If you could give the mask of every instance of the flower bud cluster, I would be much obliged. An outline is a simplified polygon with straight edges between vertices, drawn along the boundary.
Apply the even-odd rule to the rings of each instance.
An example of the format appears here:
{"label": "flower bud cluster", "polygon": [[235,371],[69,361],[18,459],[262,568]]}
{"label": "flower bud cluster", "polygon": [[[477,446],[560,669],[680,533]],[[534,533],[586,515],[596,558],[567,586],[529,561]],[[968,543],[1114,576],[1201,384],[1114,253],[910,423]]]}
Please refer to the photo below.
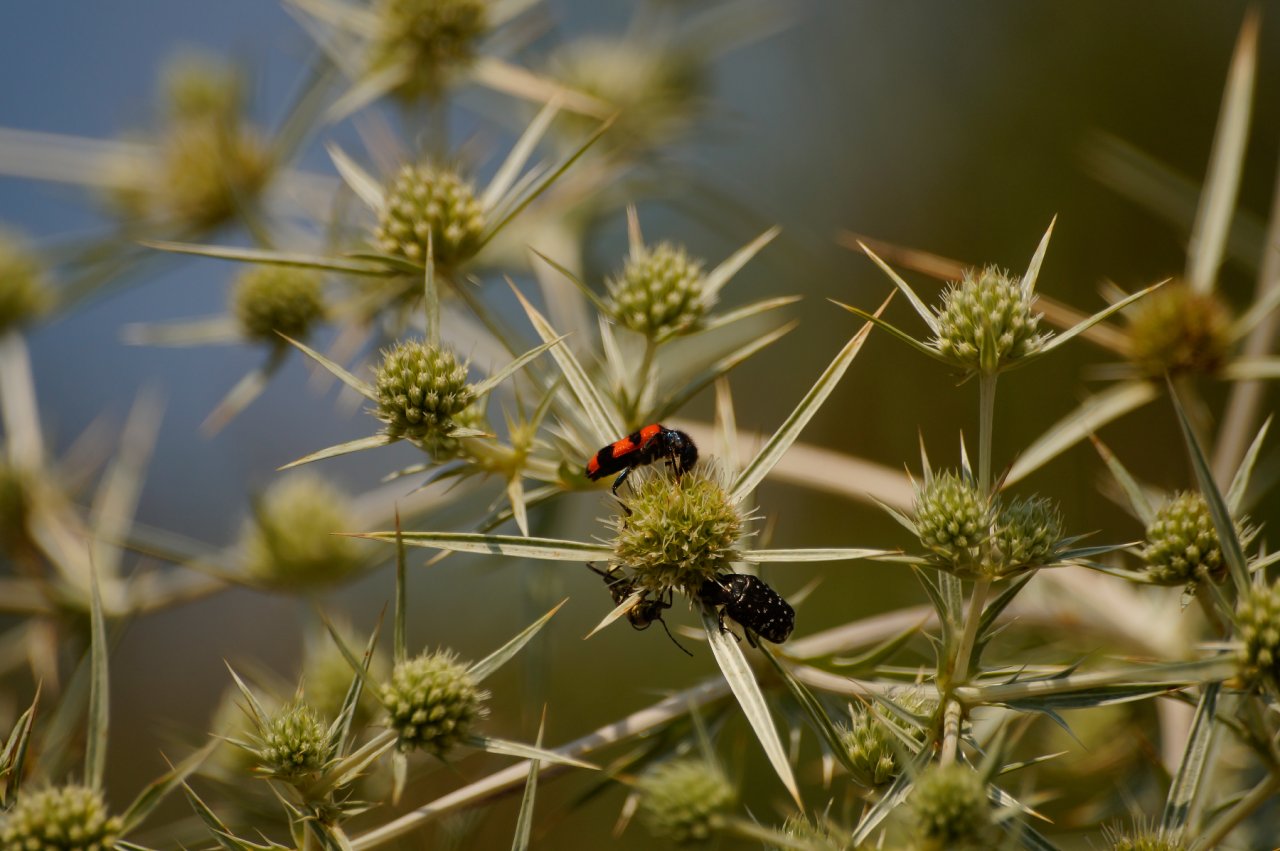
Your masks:
{"label": "flower bud cluster", "polygon": [[23,792],[10,812],[0,815],[0,847],[17,851],[107,851],[113,848],[122,826],[121,818],[108,815],[101,793],[77,784]]}
{"label": "flower bud cluster", "polygon": [[438,94],[446,81],[448,73],[468,64],[474,55],[476,44],[488,29],[488,9],[486,0],[379,0],[373,11],[377,24],[377,32],[371,51],[371,68],[376,71],[388,66],[398,66],[404,69],[404,79],[397,92],[406,97]]}
{"label": "flower bud cluster", "polygon": [[246,572],[253,579],[272,587],[299,588],[340,581],[356,570],[362,563],[361,545],[356,540],[333,534],[352,527],[350,502],[346,494],[316,473],[298,472],[274,482],[260,498],[251,517],[242,528],[241,543]]}
{"label": "flower bud cluster", "polygon": [[375,386],[378,399],[376,414],[386,425],[387,434],[395,438],[406,438],[427,446],[444,437],[457,426],[455,418],[471,405],[476,396],[467,380],[468,372],[466,363],[460,363],[452,351],[416,341],[404,341],[383,352],[383,361],[376,374]]}
{"label": "flower bud cluster", "polygon": [[379,250],[419,263],[425,263],[429,238],[434,264],[447,270],[469,259],[478,250],[485,223],[483,210],[471,184],[465,181],[455,171],[420,165],[405,165],[387,190],[385,203],[373,236],[374,243]]}
{"label": "flower bud cluster", "polygon": [[1219,296],[1213,293],[1198,293],[1183,282],[1166,285],[1138,302],[1129,328],[1130,360],[1146,376],[1159,379],[1165,374],[1213,374],[1226,362],[1231,346],[1231,315]]}
{"label": "flower bud cluster", "polygon": [[700,758],[682,758],[668,761],[656,766],[638,781],[637,790],[640,796],[639,813],[642,820],[655,837],[680,844],[707,841],[716,829],[715,820],[735,803],[736,791],[718,767]]}
{"label": "flower bud cluster", "polygon": [[380,698],[390,715],[390,723],[400,736],[398,746],[403,752],[420,748],[440,757],[471,733],[475,723],[487,714],[487,708],[483,705],[489,694],[480,689],[468,669],[457,661],[456,655],[448,651],[421,654],[397,665],[389,681],[382,687]]}
{"label": "flower bud cluster", "polygon": [[1023,290],[1019,281],[997,267],[989,266],[979,270],[966,270],[960,282],[953,284],[943,293],[941,306],[936,311],[937,334],[934,343],[939,352],[966,370],[991,374],[1013,361],[1036,353],[1047,339],[1037,333],[1041,315],[1032,311],[1032,294]]}
{"label": "flower bud cluster", "polygon": [[248,339],[273,345],[283,344],[280,334],[303,341],[318,322],[323,319],[326,311],[320,276],[315,271],[291,267],[266,265],[250,268],[237,277],[233,290],[232,307],[242,332]]}
{"label": "flower bud cluster", "polygon": [[992,815],[984,782],[973,770],[957,763],[946,765],[935,764],[923,772],[916,780],[909,800],[914,832],[923,851],[981,851],[994,847]]}
{"label": "flower bud cluster", "polygon": [[286,707],[271,718],[259,733],[260,746],[256,753],[261,771],[282,779],[294,779],[320,771],[327,762],[330,748],[326,729],[313,708],[304,703],[294,703]]}

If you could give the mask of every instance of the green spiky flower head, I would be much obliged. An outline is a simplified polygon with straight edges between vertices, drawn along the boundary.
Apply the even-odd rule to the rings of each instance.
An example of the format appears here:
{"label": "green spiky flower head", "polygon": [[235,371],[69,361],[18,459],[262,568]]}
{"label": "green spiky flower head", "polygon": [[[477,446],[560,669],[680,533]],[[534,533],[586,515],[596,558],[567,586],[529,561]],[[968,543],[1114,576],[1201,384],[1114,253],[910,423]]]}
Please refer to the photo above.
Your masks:
{"label": "green spiky flower head", "polygon": [[260,771],[271,776],[287,780],[297,779],[320,771],[329,759],[329,743],[326,728],[313,708],[304,703],[297,702],[287,706],[270,718],[258,735],[259,746],[256,750]]}
{"label": "green spiky flower head", "polygon": [[425,262],[429,237],[435,266],[446,270],[468,260],[478,251],[485,224],[484,212],[472,186],[453,170],[422,165],[404,165],[386,191],[386,200],[373,235],[374,244],[381,251],[419,263]]}
{"label": "green spiky flower head", "polygon": [[268,180],[272,169],[271,154],[264,140],[252,129],[237,123],[202,122],[185,122],[169,130],[164,141],[159,180],[150,186],[152,197],[148,199],[148,212],[153,216],[169,216],[196,228],[213,227],[230,219],[247,200],[257,196]]}
{"label": "green spiky flower head", "polygon": [[[813,822],[803,813],[792,813],[785,820],[781,828],[781,833],[792,840],[796,840],[812,851],[850,851],[850,837],[837,826],[824,821]],[[787,851],[791,846],[786,849],[780,846],[770,846],[770,851]]]}
{"label": "green spiky flower head", "polygon": [[22,238],[8,231],[0,230],[0,334],[26,326],[43,314],[51,305],[52,300],[43,264]]}
{"label": "green spiky flower head", "polygon": [[994,530],[992,566],[1000,577],[1024,568],[1043,565],[1052,558],[1062,537],[1063,526],[1061,514],[1056,505],[1050,499],[1037,497],[1023,498],[1019,497],[1000,508]]}
{"label": "green spiky flower head", "polygon": [[981,495],[975,482],[966,474],[946,471],[938,475],[928,476],[923,486],[916,484],[914,516],[915,530],[922,545],[938,559],[943,567],[959,574],[970,575],[982,565],[984,549],[991,538],[993,510],[987,500]]}
{"label": "green spiky flower head", "polygon": [[1164,286],[1138,303],[1129,326],[1130,360],[1146,376],[1159,378],[1166,374],[1213,374],[1225,363],[1230,353],[1232,317],[1227,307],[1215,293],[1199,293],[1183,282],[1175,282]]}
{"label": "green spiky flower head", "polygon": [[1280,684],[1280,579],[1274,585],[1255,585],[1240,599],[1236,619],[1239,636],[1244,646],[1242,662],[1242,672],[1247,682],[1268,681],[1273,684]]}
{"label": "green spiky flower head", "polygon": [[948,765],[935,764],[924,771],[916,780],[909,801],[914,830],[921,851],[983,851],[992,847],[992,816],[983,780],[972,769],[956,763]]}
{"label": "green spiky flower head", "polygon": [[661,763],[640,778],[637,784],[640,818],[655,837],[681,844],[707,841],[717,828],[716,820],[736,802],[736,791],[718,767],[701,758],[681,758]]}
{"label": "green spiky flower head", "polygon": [[[853,779],[864,787],[877,788],[889,783],[901,773],[902,766],[898,755],[909,750],[904,737],[916,742],[921,747],[926,743],[928,734],[924,728],[913,725],[882,708],[875,712],[870,704],[851,708],[850,726],[842,732],[841,738],[850,758]],[[924,715],[933,712],[934,704],[913,689],[904,689],[891,694],[890,698],[899,706],[915,715]]]}
{"label": "green spiky flower head", "polygon": [[238,276],[233,288],[232,306],[242,332],[248,339],[273,345],[284,345],[280,333],[296,340],[305,340],[316,324],[324,318],[326,312],[320,275],[313,270],[273,265],[264,265],[250,268]]}
{"label": "green spiky flower head", "polygon": [[352,528],[352,509],[347,495],[320,475],[300,470],[274,482],[257,500],[251,517],[245,523],[240,536],[246,573],[253,579],[268,586],[286,589],[304,588],[345,580],[362,565],[362,545],[354,539],[333,534]]}
{"label": "green spiky flower head", "polygon": [[474,57],[477,43],[489,28],[488,0],[377,0],[373,11],[377,22],[376,36],[371,46],[370,65],[376,71],[392,66],[403,68],[402,81],[396,91],[401,97],[408,98],[438,95],[452,73],[468,65]]}
{"label": "green spiky flower head", "polygon": [[489,710],[483,705],[489,694],[479,687],[474,677],[450,650],[423,654],[396,665],[388,682],[382,687],[380,698],[390,715],[390,723],[399,735],[398,747],[404,752],[420,748],[440,757],[471,733],[476,722],[486,716]]}
{"label": "green spiky flower head", "polygon": [[1225,575],[1226,568],[1219,541],[1208,506],[1200,492],[1183,491],[1177,493],[1160,508],[1146,530],[1146,540],[1141,552],[1149,578],[1157,584],[1179,585],[1194,581],[1220,581]]}
{"label": "green spiky flower head", "polygon": [[631,567],[640,586],[659,595],[670,588],[698,589],[703,581],[725,571],[738,556],[735,546],[747,521],[738,504],[729,496],[716,467],[703,463],[697,469],[684,473],[678,480],[671,476],[652,474],[637,484],[635,476],[628,481],[635,491],[626,503],[631,515],[616,520],[615,561]]}
{"label": "green spiky flower head", "polygon": [[1104,829],[1104,833],[1109,844],[1109,851],[1189,851],[1190,845],[1171,837],[1161,836],[1159,831],[1154,829],[1140,829],[1128,832],[1121,832],[1109,829]]}
{"label": "green spiky flower head", "polygon": [[109,816],[101,794],[91,788],[75,785],[67,785],[23,793],[10,811],[0,817],[0,847],[17,851],[108,851],[114,847],[122,826],[120,817]]}
{"label": "green spiky flower head", "polygon": [[1008,272],[991,265],[979,270],[966,270],[960,282],[952,284],[943,294],[941,306],[936,310],[937,334],[934,343],[939,352],[967,371],[994,374],[1014,360],[1035,354],[1047,339],[1037,333],[1041,315],[1032,310],[1033,295],[1023,290],[1018,279],[1010,276]]}
{"label": "green spiky flower head", "polygon": [[375,385],[378,400],[376,414],[386,425],[387,434],[395,438],[406,438],[428,447],[450,433],[458,424],[454,421],[476,398],[467,378],[467,364],[459,362],[453,351],[416,341],[404,341],[383,352],[383,361],[376,374]]}
{"label": "green spiky flower head", "polygon": [[705,280],[702,261],[690,257],[684,248],[663,241],[654,247],[646,247],[639,254],[628,259],[620,275],[608,281],[608,305],[613,317],[623,326],[652,338],[664,338],[695,329],[711,305],[705,293]]}

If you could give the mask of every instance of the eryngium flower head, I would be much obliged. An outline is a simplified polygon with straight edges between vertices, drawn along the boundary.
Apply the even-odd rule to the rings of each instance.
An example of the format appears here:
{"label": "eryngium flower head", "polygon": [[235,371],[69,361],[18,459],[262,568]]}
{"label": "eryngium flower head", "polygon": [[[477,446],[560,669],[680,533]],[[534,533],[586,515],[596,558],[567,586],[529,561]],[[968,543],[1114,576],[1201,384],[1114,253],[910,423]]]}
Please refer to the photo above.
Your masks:
{"label": "eryngium flower head", "polygon": [[274,345],[285,344],[279,333],[298,340],[305,339],[316,323],[324,318],[325,308],[320,275],[312,270],[283,266],[265,265],[248,269],[236,279],[232,295],[233,309],[243,334],[249,339]]}
{"label": "eryngium flower head", "polygon": [[204,120],[183,122],[169,130],[163,142],[162,158],[156,180],[148,185],[142,206],[152,217],[171,216],[183,224],[197,228],[213,227],[232,217],[246,200],[256,197],[269,178],[272,167],[272,155],[263,139],[252,129],[240,123]]}
{"label": "eryngium flower head", "polygon": [[[891,782],[903,769],[897,754],[910,750],[902,739],[903,734],[923,746],[927,740],[927,730],[911,725],[885,708],[875,712],[872,705],[861,705],[852,708],[849,728],[842,731],[841,738],[850,758],[852,778],[861,785],[875,788]],[[890,695],[894,702],[913,714],[919,715],[933,712],[934,704],[913,690],[902,690]],[[889,725],[897,727],[896,733]]]}
{"label": "eryngium flower head", "polygon": [[664,338],[696,328],[710,305],[704,297],[705,280],[702,262],[689,256],[684,248],[664,242],[652,248],[647,247],[637,256],[628,259],[620,276],[608,281],[610,312],[619,323],[632,330],[653,338]]}
{"label": "eryngium flower head", "polygon": [[1126,833],[1104,828],[1104,834],[1109,844],[1109,851],[1189,851],[1191,846],[1184,842],[1168,837],[1161,836],[1157,830],[1153,829],[1142,830]]}
{"label": "eryngium flower head", "polygon": [[380,698],[390,715],[390,723],[399,735],[398,748],[404,752],[422,748],[440,757],[471,733],[475,722],[487,715],[487,709],[483,704],[489,694],[480,689],[468,669],[457,661],[455,654],[449,651],[438,651],[421,655],[396,665],[390,679],[382,688]]}
{"label": "eryngium flower head", "polygon": [[949,765],[934,764],[916,779],[910,798],[911,813],[920,850],[928,851],[952,851],[990,849],[992,818],[984,782],[973,770],[960,764],[953,763]]}
{"label": "eryngium flower head", "polygon": [[966,270],[960,282],[952,284],[943,294],[941,307],[936,312],[937,334],[934,344],[939,352],[966,370],[993,374],[1013,361],[1036,353],[1047,339],[1036,332],[1042,315],[1031,310],[1032,294],[1023,291],[1020,281],[999,268],[990,265],[978,271]]}
{"label": "eryngium flower head", "polygon": [[0,847],[17,851],[108,851],[113,848],[121,828],[121,818],[108,816],[101,793],[85,786],[69,785],[22,793],[9,813],[0,816]]}
{"label": "eryngium flower head", "polygon": [[19,236],[0,229],[0,334],[25,326],[45,312],[51,305],[51,294],[48,287],[43,264]]}
{"label": "eryngium flower head", "polygon": [[374,232],[374,243],[379,250],[419,263],[425,262],[429,236],[435,265],[447,269],[470,259],[478,249],[485,223],[483,210],[471,184],[465,181],[455,171],[424,166],[405,165],[387,190],[385,204]]}
{"label": "eryngium flower head", "polygon": [[318,474],[304,471],[291,474],[273,483],[256,503],[252,516],[245,523],[240,537],[246,573],[253,579],[269,586],[290,589],[339,581],[347,577],[361,565],[361,545],[354,539],[332,534],[351,527],[351,508],[348,496]]}
{"label": "eryngium flower head", "polygon": [[1236,617],[1240,639],[1244,646],[1242,665],[1244,677],[1248,682],[1269,681],[1274,685],[1280,683],[1280,579],[1274,585],[1255,585],[1240,600]]}
{"label": "eryngium flower head", "polygon": [[260,745],[257,749],[260,770],[272,776],[287,780],[318,772],[328,760],[329,746],[326,728],[312,708],[304,703],[294,703],[286,707],[269,719],[265,727],[258,735]]}
{"label": "eryngium flower head", "polygon": [[[812,821],[803,813],[793,813],[787,817],[781,828],[781,833],[788,838],[796,840],[812,851],[846,851],[851,848],[851,837],[838,827],[824,820],[816,823]],[[771,851],[787,851],[779,846],[769,846]]]}
{"label": "eryngium flower head", "polygon": [[1036,497],[1016,498],[999,512],[992,541],[994,550],[992,564],[1000,576],[1028,567],[1043,565],[1055,554],[1062,535],[1062,518],[1057,506],[1049,499]]}
{"label": "eryngium flower head", "polygon": [[707,579],[727,570],[738,555],[734,547],[742,533],[745,520],[737,503],[729,496],[714,469],[705,464],[677,479],[663,475],[650,475],[637,484],[635,476],[628,481],[635,491],[627,503],[630,515],[616,520],[615,561],[631,567],[640,586],[659,595],[672,587],[696,589]]}
{"label": "eryngium flower head", "polygon": [[[617,119],[600,144],[626,151],[644,150],[660,144],[677,134],[693,119],[704,104],[705,76],[696,55],[682,48],[631,37],[609,37],[587,36],[563,44],[551,57],[548,70],[552,77],[570,89],[593,96],[617,110]],[[553,127],[576,146],[584,135],[595,128],[597,122],[586,117],[567,114]]]}
{"label": "eryngium flower head", "polygon": [[1199,492],[1182,491],[1176,494],[1159,509],[1146,531],[1146,542],[1141,552],[1149,578],[1157,584],[1177,585],[1206,580],[1219,581],[1224,577],[1226,568],[1217,534],[1207,504]]}
{"label": "eryngium flower head", "polygon": [[475,53],[476,44],[488,29],[487,0],[379,0],[374,11],[377,21],[377,34],[372,46],[371,68],[376,71],[393,65],[404,69],[403,81],[395,91],[406,98],[438,94],[450,73],[469,64]]}
{"label": "eryngium flower head", "polygon": [[700,758],[684,758],[667,761],[657,766],[641,777],[637,784],[640,817],[654,836],[680,844],[705,841],[710,838],[716,827],[716,819],[736,801],[735,790],[719,768]]}
{"label": "eryngium flower head", "polygon": [[452,351],[415,341],[404,341],[383,352],[383,361],[376,374],[375,386],[378,399],[376,414],[386,425],[387,434],[395,438],[406,438],[427,446],[455,429],[455,418],[476,399],[467,379],[467,365],[459,362]]}
{"label": "eryngium flower head", "polygon": [[1198,293],[1181,281],[1165,286],[1141,300],[1135,307],[1135,312],[1129,325],[1130,361],[1145,375],[1158,378],[1167,372],[1171,374],[1199,373],[1212,375],[1225,363],[1231,346],[1231,314],[1215,293]]}
{"label": "eryngium flower head", "polygon": [[942,561],[946,568],[962,573],[972,572],[981,564],[983,549],[991,537],[992,512],[988,503],[969,476],[947,471],[932,477],[922,486],[916,485],[914,520],[917,535],[922,545]]}

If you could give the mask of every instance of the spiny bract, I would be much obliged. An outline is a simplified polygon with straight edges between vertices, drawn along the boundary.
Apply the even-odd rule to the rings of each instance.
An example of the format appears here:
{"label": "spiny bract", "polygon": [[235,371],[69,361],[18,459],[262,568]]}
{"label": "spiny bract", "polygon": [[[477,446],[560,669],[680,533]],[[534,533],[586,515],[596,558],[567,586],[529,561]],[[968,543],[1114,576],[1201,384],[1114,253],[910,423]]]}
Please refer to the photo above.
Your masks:
{"label": "spiny bract", "polygon": [[650,337],[664,337],[688,331],[697,326],[709,307],[704,294],[705,279],[701,261],[691,258],[682,247],[664,242],[652,248],[646,247],[638,256],[629,258],[619,276],[608,281],[610,311],[619,323],[632,330]]}
{"label": "spiny bract", "polygon": [[966,369],[977,372],[994,373],[1008,363],[1035,353],[1043,345],[1045,338],[1037,333],[1041,315],[1031,310],[1032,294],[1023,291],[1019,281],[997,267],[989,266],[978,271],[966,270],[960,282],[952,284],[943,294],[942,303],[936,313],[937,335],[934,342],[938,351]]}

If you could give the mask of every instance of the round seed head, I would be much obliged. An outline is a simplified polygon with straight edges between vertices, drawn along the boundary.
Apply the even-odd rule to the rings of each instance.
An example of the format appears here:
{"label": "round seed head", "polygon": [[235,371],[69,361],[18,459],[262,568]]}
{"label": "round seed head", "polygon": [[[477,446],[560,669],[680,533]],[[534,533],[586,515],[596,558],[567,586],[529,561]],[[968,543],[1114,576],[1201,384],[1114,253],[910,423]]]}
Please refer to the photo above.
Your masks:
{"label": "round seed head", "polygon": [[[852,708],[850,726],[841,733],[841,739],[850,757],[853,779],[861,785],[873,788],[881,787],[896,778],[902,770],[898,754],[908,749],[902,738],[903,733],[922,746],[927,742],[927,730],[909,724],[887,710],[873,711],[871,705],[860,705]],[[933,713],[934,703],[913,690],[904,689],[889,695],[896,703],[913,714],[922,715]]]}
{"label": "round seed head", "polygon": [[1008,506],[1002,508],[997,519],[993,541],[994,554],[992,565],[1000,576],[1024,568],[1042,565],[1054,555],[1062,535],[1062,517],[1056,505],[1049,498],[1015,498]]}
{"label": "round seed head", "polygon": [[422,749],[440,757],[470,734],[475,723],[487,715],[488,710],[483,704],[489,693],[480,689],[466,667],[458,662],[455,654],[449,651],[438,651],[421,655],[396,665],[389,681],[381,688],[381,700],[390,715],[390,723],[399,735],[398,747],[403,751]]}
{"label": "round seed head", "polygon": [[1280,685],[1280,579],[1274,585],[1255,585],[1240,600],[1236,617],[1240,638],[1244,646],[1242,671],[1246,680],[1253,683],[1264,680]]}
{"label": "round seed head", "polygon": [[148,215],[169,217],[191,227],[202,229],[218,225],[233,217],[244,202],[258,195],[270,176],[272,165],[271,154],[265,141],[253,129],[228,121],[188,121],[173,125],[163,141],[159,173],[147,185],[147,199],[140,204],[134,197],[125,205],[145,209]]}
{"label": "round seed head", "polygon": [[235,120],[241,109],[243,81],[234,67],[218,58],[198,53],[186,53],[171,60],[163,75],[164,100],[167,112],[174,121],[211,120],[216,121]]}
{"label": "round seed head", "polygon": [[375,384],[378,400],[376,414],[386,425],[386,431],[391,437],[409,439],[428,447],[449,433],[455,426],[455,419],[476,399],[467,379],[467,365],[459,362],[452,351],[415,341],[404,341],[383,352],[383,361],[376,374]]}
{"label": "round seed head", "polygon": [[959,573],[971,573],[981,566],[983,549],[991,538],[992,512],[988,503],[979,492],[977,486],[969,477],[947,471],[928,479],[923,487],[917,486],[915,501],[915,526],[920,543],[938,558],[946,568]]}
{"label": "round seed head", "polygon": [[704,295],[705,279],[700,261],[690,257],[684,248],[664,242],[652,248],[647,248],[637,257],[628,259],[620,275],[608,281],[610,311],[619,323],[632,330],[653,338],[669,336],[689,331],[697,327],[710,305]]}
{"label": "round seed head", "polygon": [[0,334],[26,326],[43,314],[51,306],[52,300],[43,264],[20,237],[0,229]]}
{"label": "round seed head", "polygon": [[679,844],[707,841],[716,829],[716,818],[733,805],[736,799],[735,790],[719,768],[700,758],[687,758],[667,761],[657,766],[640,778],[636,787],[639,794],[639,816],[655,837]]}
{"label": "round seed head", "polygon": [[294,703],[286,707],[270,719],[259,735],[260,746],[257,750],[260,772],[283,779],[295,779],[320,771],[328,760],[329,744],[325,726],[311,707],[304,703]]}
{"label": "round seed head", "polygon": [[965,848],[974,851],[991,848],[992,817],[983,780],[971,769],[955,763],[948,765],[934,764],[916,779],[910,799],[914,828],[921,849],[925,851],[960,851]]}
{"label": "round seed head", "polygon": [[319,274],[311,270],[289,267],[265,265],[250,268],[237,278],[232,294],[233,310],[243,333],[249,339],[274,345],[285,344],[278,334],[304,341],[315,324],[323,319],[326,311]]}
{"label": "round seed head", "polygon": [[1200,493],[1184,491],[1176,494],[1160,508],[1146,531],[1146,541],[1141,553],[1149,578],[1158,584],[1179,585],[1198,580],[1220,581],[1225,575],[1226,568],[1219,542],[1207,504]]}
{"label": "round seed head", "polygon": [[734,547],[743,531],[746,519],[711,467],[704,465],[683,475],[679,480],[664,475],[652,475],[634,486],[634,493],[627,503],[631,515],[616,520],[615,560],[632,568],[639,586],[660,595],[672,587],[696,589],[706,580],[726,571],[738,556]]}
{"label": "round seed head", "polygon": [[19,795],[17,802],[8,813],[0,816],[0,847],[17,851],[108,851],[115,846],[121,827],[121,818],[109,816],[100,793],[85,786],[69,785],[32,791]]}
{"label": "round seed head", "polygon": [[373,243],[381,251],[419,263],[425,262],[429,236],[435,265],[439,268],[451,268],[471,258],[478,249],[485,224],[484,213],[471,184],[465,181],[455,171],[424,166],[404,165],[386,192],[386,201],[373,235]]}
{"label": "round seed head", "polygon": [[942,303],[936,314],[938,329],[934,344],[939,352],[967,370],[992,374],[1014,360],[1035,354],[1047,339],[1036,332],[1042,315],[1031,310],[1031,294],[1023,292],[1018,279],[1010,277],[1009,273],[993,266],[977,270],[966,270],[960,282],[952,284],[943,294]]}
{"label": "round seed head", "polygon": [[1132,830],[1122,831],[1105,826],[1103,830],[1105,840],[1109,843],[1108,847],[1109,851],[1189,851],[1191,845],[1173,838],[1161,836],[1159,831],[1153,827],[1135,825]]}
{"label": "round seed head", "polygon": [[[781,828],[782,834],[801,843],[812,851],[846,851],[850,850],[849,836],[841,832],[839,828],[825,821],[813,822],[803,813],[793,813],[787,817]],[[783,847],[770,846],[771,851],[787,851]]]}
{"label": "round seed head", "polygon": [[[549,75],[570,89],[590,95],[616,109],[618,118],[600,143],[630,151],[651,149],[679,134],[698,114],[705,103],[706,78],[695,54],[666,44],[648,43],[632,38],[616,38],[589,36],[565,43],[552,56],[548,69]],[[594,118],[566,115],[567,120],[556,124],[568,142],[576,145],[598,125]]]}
{"label": "round seed head", "polygon": [[253,580],[271,587],[286,589],[304,588],[341,581],[349,577],[362,564],[362,547],[357,540],[333,534],[352,527],[352,510],[347,495],[318,474],[302,470],[274,482],[261,496],[243,527],[240,539],[246,572]]}
{"label": "round seed head", "polygon": [[406,70],[405,78],[396,91],[401,97],[410,99],[424,95],[438,95],[452,73],[470,64],[478,42],[489,27],[487,0],[379,0],[374,10],[378,23],[377,34],[371,46],[370,64],[373,71],[396,65]]}
{"label": "round seed head", "polygon": [[1130,360],[1144,375],[1158,378],[1166,374],[1213,374],[1227,361],[1232,343],[1230,333],[1231,313],[1215,293],[1198,293],[1182,282],[1167,284],[1139,301],[1129,326]]}

